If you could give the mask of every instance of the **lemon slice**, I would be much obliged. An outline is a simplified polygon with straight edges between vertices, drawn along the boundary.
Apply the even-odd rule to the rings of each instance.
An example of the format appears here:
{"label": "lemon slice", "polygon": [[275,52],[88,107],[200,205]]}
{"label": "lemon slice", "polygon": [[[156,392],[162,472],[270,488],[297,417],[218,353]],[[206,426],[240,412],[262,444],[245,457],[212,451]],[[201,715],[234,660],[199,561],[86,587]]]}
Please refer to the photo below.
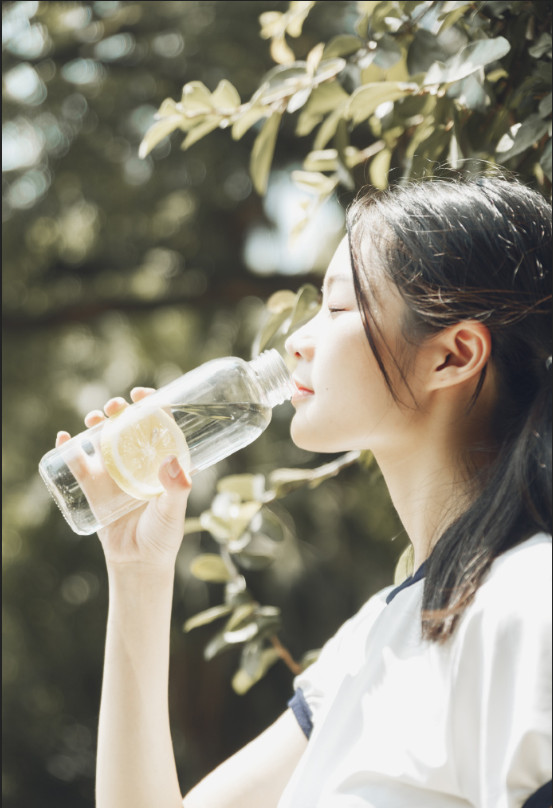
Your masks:
{"label": "lemon slice", "polygon": [[146,500],[160,495],[165,490],[158,479],[158,473],[161,462],[169,455],[175,455],[186,472],[190,470],[190,455],[185,437],[173,418],[162,409],[146,410],[129,407],[106,421],[100,434],[100,446],[106,470],[121,489],[134,498]]}

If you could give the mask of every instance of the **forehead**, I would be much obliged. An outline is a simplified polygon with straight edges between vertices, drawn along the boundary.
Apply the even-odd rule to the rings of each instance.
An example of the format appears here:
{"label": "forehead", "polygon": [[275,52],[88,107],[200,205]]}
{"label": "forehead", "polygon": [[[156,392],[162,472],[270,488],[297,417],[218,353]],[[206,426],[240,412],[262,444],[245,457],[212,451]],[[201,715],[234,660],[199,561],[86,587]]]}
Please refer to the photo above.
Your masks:
{"label": "forehead", "polygon": [[344,281],[349,280],[351,283],[352,277],[352,270],[349,241],[347,236],[344,236],[337,248],[328,266],[325,276],[325,283],[327,286],[332,283],[342,280]]}

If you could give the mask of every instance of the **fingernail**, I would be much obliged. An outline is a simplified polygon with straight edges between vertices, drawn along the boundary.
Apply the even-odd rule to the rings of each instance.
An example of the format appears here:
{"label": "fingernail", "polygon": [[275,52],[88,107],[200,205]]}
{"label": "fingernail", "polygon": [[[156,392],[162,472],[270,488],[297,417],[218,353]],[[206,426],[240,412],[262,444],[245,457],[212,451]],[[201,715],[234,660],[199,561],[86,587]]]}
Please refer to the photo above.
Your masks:
{"label": "fingernail", "polygon": [[179,474],[181,470],[180,466],[176,457],[173,457],[167,465],[167,472],[172,478],[176,478]]}

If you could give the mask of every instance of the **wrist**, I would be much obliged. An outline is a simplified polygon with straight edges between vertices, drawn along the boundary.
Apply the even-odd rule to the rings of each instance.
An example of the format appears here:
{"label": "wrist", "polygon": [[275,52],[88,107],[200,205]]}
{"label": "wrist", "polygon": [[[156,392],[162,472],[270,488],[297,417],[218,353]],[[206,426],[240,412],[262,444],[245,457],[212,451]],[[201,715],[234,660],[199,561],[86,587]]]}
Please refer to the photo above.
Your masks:
{"label": "wrist", "polygon": [[116,562],[107,560],[106,565],[110,590],[115,587],[119,590],[127,589],[134,592],[146,590],[154,590],[158,588],[162,591],[172,590],[175,572],[175,563],[158,564],[139,561]]}

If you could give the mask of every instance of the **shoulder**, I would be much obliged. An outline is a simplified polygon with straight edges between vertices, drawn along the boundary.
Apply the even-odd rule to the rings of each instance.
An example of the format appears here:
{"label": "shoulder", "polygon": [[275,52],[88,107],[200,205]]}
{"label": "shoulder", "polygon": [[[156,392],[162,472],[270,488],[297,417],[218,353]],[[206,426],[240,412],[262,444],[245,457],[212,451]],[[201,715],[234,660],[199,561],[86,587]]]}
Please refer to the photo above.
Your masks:
{"label": "shoulder", "polygon": [[468,644],[474,647],[474,643],[485,648],[487,654],[507,647],[512,655],[525,648],[533,647],[535,652],[550,645],[551,627],[552,573],[552,538],[546,534],[538,534],[514,547],[497,558],[460,621],[455,642],[458,648]]}
{"label": "shoulder", "polygon": [[519,613],[526,607],[532,609],[550,602],[552,586],[552,537],[541,532],[522,542],[495,559],[475,598],[475,609],[494,606],[508,612],[513,610]]}

